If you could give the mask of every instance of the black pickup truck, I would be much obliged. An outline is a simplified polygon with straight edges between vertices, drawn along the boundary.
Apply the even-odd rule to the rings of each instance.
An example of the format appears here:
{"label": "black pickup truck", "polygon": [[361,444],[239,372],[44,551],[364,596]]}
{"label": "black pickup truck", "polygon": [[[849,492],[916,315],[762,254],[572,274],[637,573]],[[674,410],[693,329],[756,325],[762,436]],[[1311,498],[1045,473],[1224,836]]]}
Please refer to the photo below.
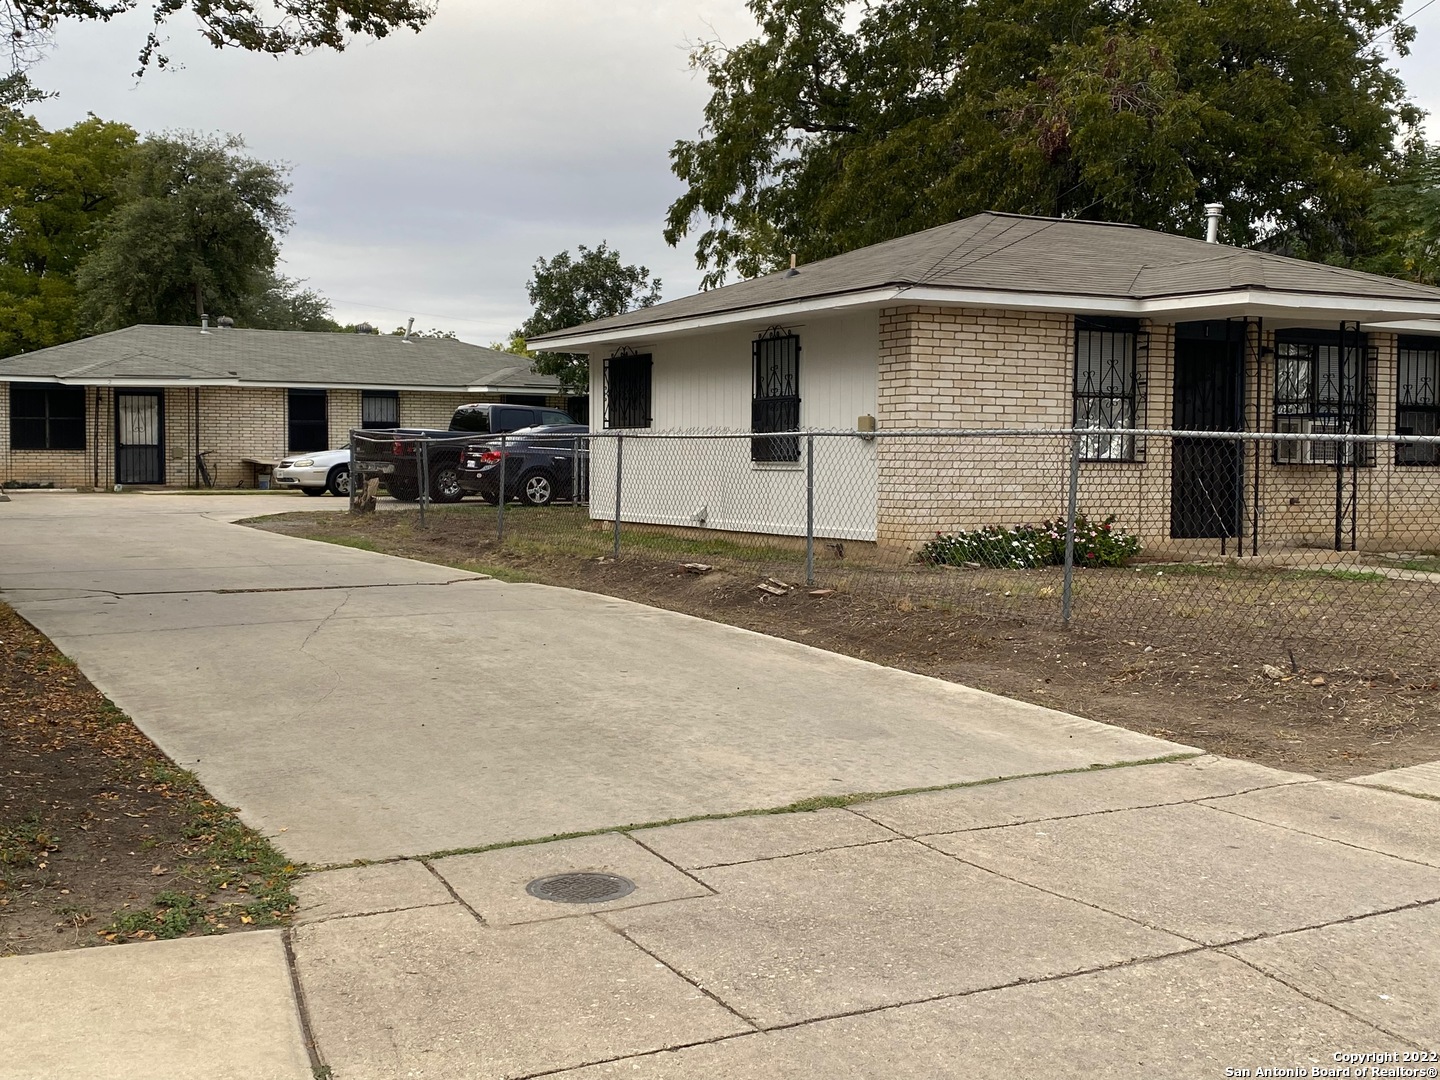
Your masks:
{"label": "black pickup truck", "polygon": [[356,470],[361,476],[379,476],[391,496],[402,501],[414,501],[419,498],[418,463],[420,440],[430,440],[427,450],[430,500],[439,503],[458,502],[466,493],[459,485],[459,457],[469,436],[505,433],[537,425],[574,424],[573,420],[562,411],[538,406],[487,403],[460,406],[453,415],[448,430],[403,428],[357,432],[355,446]]}

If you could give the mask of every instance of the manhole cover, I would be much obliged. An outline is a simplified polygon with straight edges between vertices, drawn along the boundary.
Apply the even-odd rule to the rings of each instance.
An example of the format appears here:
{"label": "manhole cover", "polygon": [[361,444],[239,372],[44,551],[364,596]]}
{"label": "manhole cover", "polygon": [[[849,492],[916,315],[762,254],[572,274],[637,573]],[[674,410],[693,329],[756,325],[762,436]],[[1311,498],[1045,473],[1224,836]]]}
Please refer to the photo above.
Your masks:
{"label": "manhole cover", "polygon": [[619,899],[635,891],[635,883],[626,878],[613,874],[594,872],[573,872],[544,877],[531,881],[526,887],[527,893],[539,899],[563,903],[602,903]]}

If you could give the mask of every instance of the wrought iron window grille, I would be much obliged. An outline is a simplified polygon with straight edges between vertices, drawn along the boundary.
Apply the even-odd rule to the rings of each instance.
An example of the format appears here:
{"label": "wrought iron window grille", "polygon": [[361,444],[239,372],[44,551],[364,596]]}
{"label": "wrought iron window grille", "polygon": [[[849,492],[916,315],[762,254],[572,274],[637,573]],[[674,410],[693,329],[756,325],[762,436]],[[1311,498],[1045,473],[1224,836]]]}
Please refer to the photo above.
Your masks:
{"label": "wrought iron window grille", "polygon": [[[773,327],[752,342],[754,380],[752,402],[752,432],[796,432],[800,425],[799,369],[800,347],[798,336],[779,327]],[[791,463],[800,461],[800,441],[798,436],[770,435],[752,439],[752,462]]]}
{"label": "wrought iron window grille", "polygon": [[[1396,397],[1396,435],[1432,436],[1440,433],[1440,340],[1420,338],[1400,338],[1398,347]],[[1395,464],[1399,466],[1440,465],[1440,446],[1401,443],[1396,446]]]}
{"label": "wrought iron window grille", "polygon": [[[1370,434],[1374,428],[1375,397],[1372,391],[1376,352],[1352,323],[1338,332],[1278,334],[1275,349],[1274,430],[1278,433],[1309,434]],[[1374,452],[1371,446],[1314,440],[1277,440],[1274,444],[1274,463],[1288,465],[1374,465]]]}
{"label": "wrought iron window grille", "polygon": [[604,360],[602,375],[603,421],[605,429],[629,429],[650,428],[652,421],[652,357],[647,354],[639,354],[629,347],[623,347]]}
{"label": "wrought iron window grille", "polygon": [[1093,429],[1095,433],[1081,436],[1080,457],[1087,461],[1133,462],[1144,461],[1144,447],[1129,430],[1135,429],[1144,406],[1148,382],[1149,333],[1142,331],[1135,320],[1119,319],[1077,318],[1075,325],[1073,403],[1073,423],[1076,428]]}

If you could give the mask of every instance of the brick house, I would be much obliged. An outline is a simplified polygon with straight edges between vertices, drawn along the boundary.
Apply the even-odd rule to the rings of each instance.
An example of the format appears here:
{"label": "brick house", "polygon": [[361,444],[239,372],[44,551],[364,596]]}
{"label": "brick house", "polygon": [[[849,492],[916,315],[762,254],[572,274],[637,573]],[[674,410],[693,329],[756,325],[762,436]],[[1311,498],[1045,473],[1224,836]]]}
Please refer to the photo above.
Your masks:
{"label": "brick house", "polygon": [[[1082,443],[1081,508],[1103,514],[1106,491],[1144,492],[1127,523],[1149,541],[1272,534],[1324,542],[1334,528],[1337,444],[1299,439],[1261,445],[1129,434],[1146,429],[1295,433],[1436,434],[1440,400],[1440,289],[1117,224],[987,213],[822,261],[539,337],[533,347],[590,354],[594,430],[766,431],[1091,428]],[[933,443],[891,438],[816,441],[814,510],[818,534],[912,546],[940,530],[1038,519],[1062,507],[1068,459],[1036,459],[1036,439],[996,437],[981,469],[952,455],[920,457]],[[626,449],[622,519],[792,535],[804,530],[806,439],[758,438],[718,444]],[[1429,498],[1428,522],[1440,521],[1440,464],[1433,446],[1385,446],[1348,472],[1361,533],[1382,544],[1411,513],[1397,499]],[[613,514],[613,492],[604,488],[614,440],[596,440],[591,514]]]}
{"label": "brick house", "polygon": [[448,339],[401,338],[397,336],[140,325],[0,360],[0,482],[103,489],[117,483],[192,486],[197,483],[196,454],[203,450],[217,487],[245,486],[255,482],[255,462],[275,461],[290,453],[343,447],[352,427],[446,427],[456,406],[483,400],[574,408],[552,377],[534,374],[525,358]]}

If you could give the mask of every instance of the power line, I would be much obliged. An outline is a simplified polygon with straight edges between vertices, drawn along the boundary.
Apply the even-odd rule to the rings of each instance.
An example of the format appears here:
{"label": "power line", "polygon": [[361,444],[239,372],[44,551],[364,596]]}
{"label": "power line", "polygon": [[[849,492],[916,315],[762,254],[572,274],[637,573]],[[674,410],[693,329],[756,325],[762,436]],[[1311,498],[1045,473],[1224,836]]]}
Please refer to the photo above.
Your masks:
{"label": "power line", "polygon": [[367,302],[362,302],[336,297],[329,297],[332,303],[342,304],[358,308],[396,314],[422,316],[454,322],[467,323],[471,325],[490,325],[489,322],[454,315],[421,311],[411,308],[395,308]]}
{"label": "power line", "polygon": [[1392,33],[1401,26],[1433,4],[1437,0],[1427,0],[1423,5],[1404,15],[1394,23],[1374,36],[1366,42],[1367,46]]}

